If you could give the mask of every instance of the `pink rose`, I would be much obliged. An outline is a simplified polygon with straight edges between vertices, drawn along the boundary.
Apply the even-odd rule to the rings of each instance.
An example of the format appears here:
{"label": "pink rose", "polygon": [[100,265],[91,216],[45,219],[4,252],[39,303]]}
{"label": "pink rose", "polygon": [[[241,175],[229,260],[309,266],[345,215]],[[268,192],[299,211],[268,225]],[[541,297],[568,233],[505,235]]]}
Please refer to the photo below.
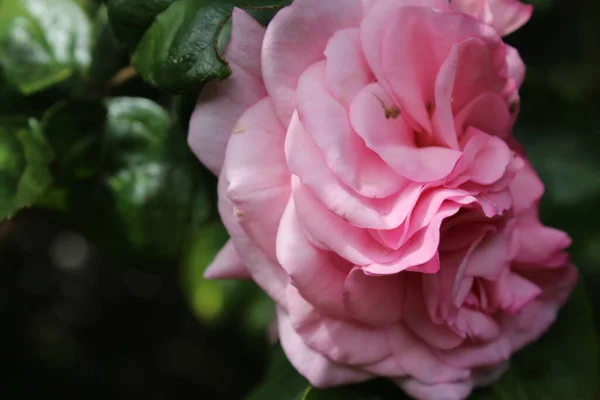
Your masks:
{"label": "pink rose", "polygon": [[464,399],[475,385],[486,384],[501,375],[511,354],[540,336],[547,329],[576,282],[577,274],[563,251],[571,242],[566,234],[543,226],[538,219],[538,203],[544,188],[511,135],[518,108],[518,90],[525,72],[518,53],[504,44],[492,25],[451,9],[447,0],[297,0],[277,14],[266,31],[242,10],[234,10],[232,36],[225,55],[234,74],[227,80],[206,85],[191,119],[189,143],[202,162],[219,176],[219,211],[232,238],[207,271],[206,278],[252,278],[277,302],[278,330],[282,345],[292,364],[316,387],[334,386],[382,376],[391,378],[417,399]]}

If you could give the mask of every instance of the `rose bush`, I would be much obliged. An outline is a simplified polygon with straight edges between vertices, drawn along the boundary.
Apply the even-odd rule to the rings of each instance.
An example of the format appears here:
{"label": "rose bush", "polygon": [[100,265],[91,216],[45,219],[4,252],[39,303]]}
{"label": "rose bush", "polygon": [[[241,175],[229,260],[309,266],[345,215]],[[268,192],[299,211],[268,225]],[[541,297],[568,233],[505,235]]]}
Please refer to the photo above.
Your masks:
{"label": "rose bush", "polygon": [[202,162],[219,176],[219,212],[232,238],[205,274],[207,278],[252,278],[276,301],[280,342],[293,365],[316,387],[334,386],[382,376],[391,378],[413,396],[422,399],[463,399],[477,385],[491,382],[502,373],[511,354],[540,336],[550,325],[578,278],[564,250],[571,242],[565,233],[541,225],[537,212],[544,187],[511,134],[519,108],[518,90],[526,70],[516,50],[504,44],[500,36],[516,29],[529,18],[532,9],[512,0],[357,0],[298,0],[278,13],[266,30],[241,10],[234,10],[231,37],[225,55],[233,74],[227,80],[206,85],[190,122],[189,144]]}

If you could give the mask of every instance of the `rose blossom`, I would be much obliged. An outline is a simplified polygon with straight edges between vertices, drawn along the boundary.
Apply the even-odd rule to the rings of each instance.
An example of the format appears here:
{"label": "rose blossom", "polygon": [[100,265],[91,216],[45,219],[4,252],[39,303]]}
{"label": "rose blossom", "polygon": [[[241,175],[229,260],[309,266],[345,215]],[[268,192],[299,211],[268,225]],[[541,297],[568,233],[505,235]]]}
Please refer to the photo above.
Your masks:
{"label": "rose blossom", "polygon": [[530,9],[510,0],[453,1],[437,0],[297,0],[279,12],[266,30],[241,10],[234,10],[231,38],[225,54],[233,73],[229,79],[206,85],[191,119],[189,143],[202,162],[219,176],[219,212],[232,238],[206,272],[206,278],[252,278],[276,301],[280,341],[291,363],[316,387],[336,386],[382,376],[391,378],[417,399],[464,399],[475,385],[489,383],[502,374],[512,353],[539,337],[552,322],[578,278],[563,250],[571,243],[568,235],[540,224],[537,207],[544,187],[510,133],[519,108],[518,90],[525,72],[517,51],[504,44],[499,36],[515,29],[529,18]]}

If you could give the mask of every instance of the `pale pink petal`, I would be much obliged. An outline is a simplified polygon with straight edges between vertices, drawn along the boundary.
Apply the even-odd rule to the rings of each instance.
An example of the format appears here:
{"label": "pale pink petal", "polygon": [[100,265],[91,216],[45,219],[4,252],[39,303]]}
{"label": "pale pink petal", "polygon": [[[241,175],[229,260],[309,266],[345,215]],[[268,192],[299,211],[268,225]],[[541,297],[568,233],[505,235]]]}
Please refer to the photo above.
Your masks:
{"label": "pale pink petal", "polygon": [[321,249],[334,252],[355,265],[367,265],[373,262],[391,262],[399,255],[376,242],[365,229],[355,227],[325,208],[318,200],[309,188],[301,183],[298,178],[294,176],[293,183],[293,194],[297,217],[307,238],[312,244]]}
{"label": "pale pink petal", "polygon": [[277,316],[279,335],[281,339],[282,346],[288,358],[294,367],[315,387],[322,388],[360,382],[369,379],[371,375],[332,362],[319,353],[308,347],[294,329],[290,321],[289,316],[283,308],[279,307],[277,311]]}
{"label": "pale pink petal", "polygon": [[188,136],[188,142],[192,150],[204,165],[214,173],[218,175],[222,165],[228,140],[237,120],[247,108],[256,103],[267,94],[262,80],[260,58],[262,41],[265,33],[264,28],[245,12],[236,8],[233,12],[231,37],[224,55],[227,60],[233,74],[223,81],[212,81],[203,88],[195,109],[191,117]]}
{"label": "pale pink petal", "polygon": [[466,132],[469,127],[475,128],[488,134],[496,136],[505,139],[511,134],[513,123],[506,100],[496,93],[482,93],[456,115],[455,120],[456,131],[459,137]]}
{"label": "pale pink petal", "polygon": [[532,15],[534,6],[525,4],[517,0],[488,0],[493,18],[492,24],[501,36],[507,35],[515,31],[528,22]]}
{"label": "pale pink petal", "polygon": [[335,32],[347,28],[358,27],[362,16],[362,5],[360,0],[296,0],[288,7],[281,10],[269,24],[262,48],[263,76],[268,92],[277,108],[277,113],[284,124],[288,124],[295,108],[295,93],[298,80],[303,72],[312,64],[325,58],[323,54],[328,42]]}
{"label": "pale pink petal", "polygon": [[347,318],[348,314],[343,303],[344,282],[353,265],[333,253],[319,249],[310,244],[304,235],[297,217],[293,200],[290,200],[282,218],[277,238],[277,254],[279,262],[286,272],[289,280],[298,290],[302,297],[320,310],[338,318]]}
{"label": "pale pink petal", "polygon": [[362,197],[338,181],[325,162],[319,149],[304,128],[295,114],[290,123],[286,139],[286,157],[290,171],[301,179],[302,183],[310,187],[319,200],[332,212],[356,227],[379,229],[391,229],[400,226],[404,221],[421,193],[423,186],[419,184],[411,184],[395,195],[382,199],[375,199]]}
{"label": "pale pink petal", "polygon": [[[403,51],[382,51],[382,77],[375,75],[381,82],[387,82],[394,96],[400,104],[402,111],[406,113],[405,118],[410,117],[409,122],[414,122],[413,128],[432,133],[431,112],[441,105],[436,105],[435,87],[438,74],[454,46],[470,38],[476,38],[484,42],[495,59],[504,60],[504,49],[500,39],[490,27],[462,14],[437,12],[425,7],[403,7],[395,12],[383,36],[382,49],[399,48]],[[446,133],[443,137],[447,144],[452,146],[451,135]],[[440,34],[440,27],[445,27],[442,34]]]}
{"label": "pale pink petal", "polygon": [[391,118],[389,112],[395,108],[394,102],[378,83],[373,83],[362,90],[352,102],[350,110],[350,120],[357,134],[365,140],[367,146],[374,151],[389,165],[397,172],[405,177],[418,182],[429,182],[443,179],[451,173],[461,155],[460,151],[432,146],[421,148],[416,145],[415,137],[416,133],[409,128],[401,115]]}
{"label": "pale pink petal", "polygon": [[374,80],[374,78],[365,59],[360,42],[360,32],[359,28],[348,28],[336,32],[329,41],[324,53],[327,59],[326,68],[326,74],[328,86],[339,102],[347,108],[351,101],[362,88]]}
{"label": "pale pink petal", "polygon": [[514,261],[519,263],[533,266],[556,267],[563,266],[567,260],[566,256],[560,258],[561,252],[571,244],[571,239],[566,233],[556,229],[544,226],[540,221],[535,210],[532,209],[520,215],[517,220],[516,229],[518,237],[518,249]]}
{"label": "pale pink petal", "polygon": [[390,23],[390,19],[398,9],[408,6],[417,6],[430,7],[437,10],[448,10],[449,6],[447,0],[378,0],[366,5],[367,13],[360,26],[361,32],[361,42],[365,56],[375,76],[380,81],[382,77],[381,55],[382,49],[381,44],[385,30]]}
{"label": "pale pink petal", "polygon": [[506,47],[507,51],[507,56],[508,74],[511,79],[513,79],[517,88],[521,87],[523,83],[525,78],[526,68],[524,63],[519,54],[518,50],[511,46],[507,45]]}
{"label": "pale pink petal", "polygon": [[388,328],[388,341],[393,350],[393,358],[408,374],[421,381],[428,384],[441,383],[451,381],[467,379],[470,375],[470,371],[465,369],[455,368],[445,363],[434,354],[432,348],[415,335],[406,327],[401,324]]}
{"label": "pale pink petal", "polygon": [[344,301],[347,308],[352,316],[359,321],[374,326],[385,326],[399,321],[402,317],[405,286],[401,275],[378,277],[366,275],[360,268],[354,268],[348,276],[345,282]]}
{"label": "pale pink petal", "polygon": [[327,164],[340,180],[363,196],[377,198],[383,198],[395,193],[406,185],[406,181],[395,172],[375,153],[366,147],[365,143],[353,130],[348,117],[348,111],[336,100],[332,97],[326,81],[325,61],[310,66],[298,81],[297,108],[299,118],[306,131],[310,134],[317,145],[324,153]]}
{"label": "pale pink petal", "polygon": [[407,286],[404,313],[404,322],[418,337],[434,348],[439,349],[450,349],[454,348],[462,343],[464,338],[454,332],[445,324],[435,324],[429,316],[423,298],[424,294],[418,279],[414,279],[408,282],[412,283]]}
{"label": "pale pink petal", "polygon": [[544,192],[544,184],[528,162],[523,168],[521,168],[509,186],[510,191],[513,198],[514,210],[515,214],[519,214],[531,208],[542,196]]}
{"label": "pale pink petal", "polygon": [[491,25],[495,28],[500,35],[505,36],[515,31],[525,24],[531,17],[533,10],[533,6],[524,4],[517,0],[452,0],[451,5],[454,10],[466,13]]}
{"label": "pale pink petal", "polygon": [[308,346],[334,362],[350,366],[368,365],[380,362],[390,356],[391,350],[386,340],[386,334],[385,330],[365,325],[355,321],[331,318],[321,313],[305,300],[293,286],[289,286],[287,294],[289,318],[294,329]]}
{"label": "pale pink petal", "polygon": [[530,281],[511,271],[505,270],[497,280],[493,282],[486,282],[493,309],[500,309],[509,314],[515,315],[525,306],[542,293],[542,289]]}
{"label": "pale pink petal", "polygon": [[280,218],[291,194],[290,175],[285,161],[284,148],[285,132],[276,115],[270,99],[266,98],[246,111],[238,122],[228,144],[224,169],[225,175],[228,182],[227,195],[232,202],[235,209],[235,215],[239,224],[246,233],[265,253],[272,261],[276,261],[275,250],[275,240]]}
{"label": "pale pink petal", "polygon": [[204,273],[205,279],[247,279],[251,278],[234,246],[233,242],[230,239],[219,252],[212,263],[208,267]]}
{"label": "pale pink petal", "polygon": [[474,381],[471,379],[453,382],[433,384],[427,384],[412,378],[395,380],[395,382],[411,396],[416,399],[429,400],[463,400],[468,398],[474,386]]}
{"label": "pale pink petal", "polygon": [[453,204],[444,204],[428,225],[417,232],[401,247],[402,255],[397,261],[389,264],[381,264],[375,263],[365,267],[364,270],[368,273],[374,275],[385,275],[396,274],[409,268],[421,265],[429,261],[435,256],[439,242],[440,232],[440,227],[444,219],[456,214],[461,207],[457,202]]}
{"label": "pale pink petal", "polygon": [[227,196],[227,188],[229,185],[223,170],[219,179],[218,191],[219,197],[219,212],[222,221],[225,226],[238,253],[242,255],[245,266],[254,281],[273,299],[281,306],[285,307],[286,302],[285,293],[285,289],[288,284],[288,278],[285,272],[280,265],[271,261],[267,255],[250,240],[242,228],[238,224],[233,205]]}
{"label": "pale pink petal", "polygon": [[466,182],[470,182],[479,185],[490,185],[498,181],[504,176],[513,157],[512,152],[503,140],[485,133],[475,128],[469,128],[465,134],[461,143],[465,142],[463,150],[463,157],[458,163],[450,181],[446,186],[453,187],[459,187]]}

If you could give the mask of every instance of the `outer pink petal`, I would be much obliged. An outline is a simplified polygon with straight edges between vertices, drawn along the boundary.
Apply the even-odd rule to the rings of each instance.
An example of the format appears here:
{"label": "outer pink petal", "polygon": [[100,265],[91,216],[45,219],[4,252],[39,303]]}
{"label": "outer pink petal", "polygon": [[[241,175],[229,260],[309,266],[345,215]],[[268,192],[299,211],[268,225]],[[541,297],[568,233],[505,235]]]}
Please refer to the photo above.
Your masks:
{"label": "outer pink petal", "polygon": [[229,240],[216,256],[214,260],[205,271],[204,276],[207,279],[247,279],[251,278],[239,256],[234,246],[233,242]]}
{"label": "outer pink petal", "polygon": [[310,244],[306,238],[298,221],[293,200],[290,200],[282,218],[277,238],[277,254],[279,262],[286,272],[290,281],[298,290],[301,296],[324,313],[341,318],[347,318],[348,314],[343,303],[344,282],[347,274],[352,267],[347,261],[330,252],[319,249]]}
{"label": "outer pink petal", "polygon": [[228,140],[236,121],[247,108],[254,104],[267,94],[262,81],[260,58],[261,48],[265,29],[246,13],[238,9],[234,9],[232,19],[232,29],[230,41],[225,52],[225,57],[228,61],[233,74],[224,81],[213,81],[206,85],[203,89],[191,118],[188,138],[188,142],[193,151],[200,160],[204,164],[214,173],[218,175],[222,165]]}
{"label": "outer pink petal", "polygon": [[235,133],[231,135],[226,154],[226,162],[223,169],[228,182],[227,195],[235,207],[235,215],[240,225],[251,239],[259,246],[272,261],[276,262],[275,249],[275,241],[280,218],[291,194],[290,183],[290,175],[285,160],[284,150],[285,130],[276,116],[272,102],[269,98],[265,98],[246,111],[237,123]]}
{"label": "outer pink petal", "polygon": [[290,286],[288,290],[288,312],[294,329],[302,338],[307,345],[334,362],[349,366],[356,366],[367,365],[380,362],[390,356],[391,350],[386,340],[386,334],[385,330],[365,325],[355,321],[330,318],[322,314],[310,304],[303,299],[294,287]]}
{"label": "outer pink petal", "polygon": [[435,354],[432,348],[415,335],[406,327],[401,324],[388,328],[388,340],[393,350],[393,358],[407,374],[427,384],[442,383],[450,381],[463,380],[469,378],[470,371],[463,369],[453,367],[445,363],[439,358]]}
{"label": "outer pink petal", "polygon": [[326,70],[327,84],[339,102],[347,108],[354,97],[363,87],[372,82],[374,78],[365,59],[360,42],[360,32],[359,28],[348,28],[335,33],[329,41],[324,53],[327,59]]}
{"label": "outer pink petal", "polygon": [[507,35],[515,31],[528,22],[532,15],[533,11],[533,6],[524,4],[517,0],[488,0],[493,18],[493,22],[492,24],[501,36]]}
{"label": "outer pink petal", "polygon": [[262,57],[263,63],[263,76],[267,89],[277,108],[277,113],[283,123],[287,125],[295,109],[295,91],[299,77],[309,66],[317,61],[324,59],[324,51],[328,42],[334,33],[345,28],[358,27],[362,16],[362,5],[360,0],[296,0],[289,6],[280,11],[270,23],[264,40]]}
{"label": "outer pink petal", "polygon": [[470,379],[459,381],[446,383],[430,384],[426,384],[415,379],[410,378],[406,379],[398,379],[395,382],[410,395],[416,399],[425,400],[463,400],[468,398],[474,386],[474,381]]}
{"label": "outer pink petal", "polygon": [[526,68],[524,63],[520,56],[518,50],[511,46],[507,45],[506,47],[507,51],[507,56],[508,72],[509,76],[515,83],[516,88],[520,88],[523,83],[525,78]]}
{"label": "outer pink petal", "polygon": [[525,24],[531,17],[533,10],[533,6],[524,4],[517,0],[452,0],[452,9],[469,14],[493,26],[501,36],[505,36],[515,31]]}
{"label": "outer pink petal", "polygon": [[519,170],[509,187],[513,200],[514,211],[517,215],[531,208],[542,196],[544,192],[544,184],[533,169],[531,165],[528,162],[524,167]]}
{"label": "outer pink petal", "polygon": [[278,308],[277,313],[278,328],[282,346],[288,358],[294,367],[314,386],[318,388],[323,388],[359,382],[369,379],[371,376],[367,374],[332,362],[306,345],[303,340],[294,329],[292,325],[288,313],[282,308]]}
{"label": "outer pink petal", "polygon": [[324,154],[327,164],[340,180],[363,196],[377,198],[383,198],[395,193],[406,184],[406,180],[401,177],[394,171],[376,154],[365,146],[364,142],[353,130],[348,117],[348,111],[336,100],[331,96],[326,79],[326,62],[322,61],[310,66],[301,77],[298,84],[297,103],[298,115],[302,124]]}
{"label": "outer pink petal", "polygon": [[359,321],[374,326],[385,326],[399,321],[402,317],[404,301],[405,284],[401,275],[378,277],[366,275],[360,268],[354,268],[345,280],[344,302],[351,315]]}
{"label": "outer pink petal", "polygon": [[227,188],[229,184],[222,170],[219,180],[218,192],[219,196],[219,211],[222,221],[231,237],[231,240],[239,254],[243,254],[244,263],[253,280],[273,299],[281,306],[285,307],[286,302],[285,293],[285,289],[288,284],[288,278],[281,266],[271,261],[264,252],[257,247],[252,240],[249,239],[246,234],[238,224],[233,206],[226,194]]}

